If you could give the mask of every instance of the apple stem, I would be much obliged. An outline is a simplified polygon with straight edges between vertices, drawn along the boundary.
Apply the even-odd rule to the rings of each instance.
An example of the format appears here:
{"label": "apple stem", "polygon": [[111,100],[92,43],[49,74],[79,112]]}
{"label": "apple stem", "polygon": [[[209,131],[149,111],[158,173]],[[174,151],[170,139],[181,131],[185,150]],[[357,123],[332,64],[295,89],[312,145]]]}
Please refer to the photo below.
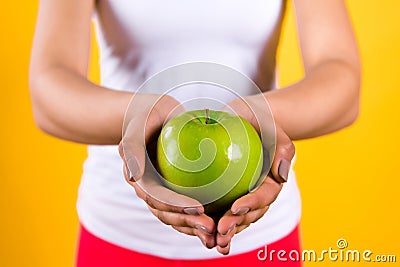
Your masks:
{"label": "apple stem", "polygon": [[209,119],[210,121],[209,114],[209,109],[205,108],[207,109],[205,109],[206,117],[205,123],[208,124],[209,124]]}

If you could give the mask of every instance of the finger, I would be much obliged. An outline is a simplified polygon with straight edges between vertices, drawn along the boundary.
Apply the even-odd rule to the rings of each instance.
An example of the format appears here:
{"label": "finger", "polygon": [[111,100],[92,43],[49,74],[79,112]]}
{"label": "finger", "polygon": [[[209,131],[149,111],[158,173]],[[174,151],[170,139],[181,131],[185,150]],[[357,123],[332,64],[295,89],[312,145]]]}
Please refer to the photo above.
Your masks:
{"label": "finger", "polygon": [[126,181],[129,182],[129,175],[127,167],[124,161],[123,166],[123,174]]}
{"label": "finger", "polygon": [[121,158],[123,159],[124,163],[125,163],[124,155],[123,151],[123,147],[122,142],[119,142],[118,147],[118,151]]}
{"label": "finger", "polygon": [[143,130],[144,142],[147,144],[158,139],[159,134],[163,125],[171,118],[183,112],[184,109],[177,100],[172,97],[168,95],[154,95],[150,98],[152,98],[148,113],[140,116],[135,116],[135,118],[142,123],[144,131]]}
{"label": "finger", "polygon": [[217,228],[216,241],[217,246],[224,247],[226,247],[236,232],[236,225],[240,223],[243,218],[242,217],[242,216],[233,215],[231,211],[229,209],[221,218],[218,222]]}
{"label": "finger", "polygon": [[229,242],[227,245],[223,247],[219,246],[216,247],[218,252],[222,254],[223,255],[228,255],[230,251],[231,244]]}
{"label": "finger", "polygon": [[176,230],[187,235],[198,236],[201,241],[206,248],[211,248],[215,247],[215,237],[213,233],[215,228],[214,222],[209,220],[210,218],[204,214],[196,216],[192,215],[186,215],[161,211],[149,207],[150,210],[159,220],[168,225],[170,225]]}
{"label": "finger", "polygon": [[[267,205],[266,207],[249,212],[243,215],[234,215],[229,211],[222,217],[218,223],[217,228],[217,244],[223,246],[227,244],[232,238],[234,234],[239,232],[245,229],[241,226],[247,226],[257,221],[264,216],[269,208]],[[237,230],[240,229],[240,231]]]}
{"label": "finger", "polygon": [[[252,223],[256,222],[265,215],[269,208],[269,206],[267,206],[256,210],[254,210],[242,215],[236,215],[232,214],[226,215],[222,218],[224,219],[219,222],[219,226],[222,224],[230,225],[226,233],[222,233],[222,235],[226,235],[231,231],[233,226],[238,227],[242,225],[248,225]],[[222,226],[217,229],[222,231]]]}
{"label": "finger", "polygon": [[217,233],[216,238],[216,245],[222,247],[226,247],[231,241],[233,237],[236,233],[236,225],[232,225],[228,231],[225,234]]}
{"label": "finger", "polygon": [[196,229],[206,235],[212,235],[215,231],[215,226],[214,222],[211,218],[204,214],[200,215],[190,215],[172,212],[162,211],[149,207],[150,211],[162,222],[167,225],[179,227],[189,227],[193,229]]}
{"label": "finger", "polygon": [[240,216],[236,216],[232,214],[230,210],[229,209],[219,221],[217,227],[218,231],[216,235],[216,247],[218,252],[224,255],[228,255],[229,254],[231,241],[234,235],[236,234],[237,230],[236,226],[236,222],[238,222],[241,220]]}
{"label": "finger", "polygon": [[[123,161],[123,171],[124,177],[127,182],[130,182],[132,177],[131,176],[130,172],[127,165],[123,151],[123,148],[122,141],[121,141],[118,146],[118,151],[120,156]],[[135,179],[132,179],[132,183],[134,180]]]}
{"label": "finger", "polygon": [[295,154],[295,148],[293,143],[287,134],[276,124],[276,148],[274,160],[273,159],[271,170],[274,179],[279,183],[283,183],[287,181],[289,173],[291,166],[291,162]]}
{"label": "finger", "polygon": [[267,206],[274,202],[277,197],[283,186],[282,184],[278,183],[269,176],[267,177],[258,188],[236,200],[233,204],[231,208],[232,213],[237,215],[244,214],[252,210],[262,209]]}
{"label": "finger", "polygon": [[[131,101],[125,115],[122,143],[122,153],[129,171],[130,180],[139,180],[142,176],[145,170],[145,161],[146,155],[145,153],[146,145],[157,138],[162,127],[166,119],[170,116],[182,111],[183,109],[177,100],[167,95],[149,95],[145,96],[141,95],[135,95]],[[135,107],[138,104],[146,108],[142,108],[140,113]]]}
{"label": "finger", "polygon": [[121,158],[122,158],[123,162],[123,174],[125,179],[128,183],[130,182],[134,182],[135,180],[133,179],[131,174],[126,163],[125,158],[123,154],[122,142],[120,142],[118,148],[119,153]]}
{"label": "finger", "polygon": [[130,121],[125,130],[124,135],[120,143],[122,147],[122,153],[121,153],[128,170],[128,180],[132,182],[137,181],[142,177],[144,172],[145,166],[145,156],[144,127],[140,128],[141,125],[145,125],[143,123],[138,121],[139,119],[135,118]]}
{"label": "finger", "polygon": [[269,206],[266,206],[266,207],[259,209],[251,211],[240,217],[242,217],[240,221],[241,222],[237,224],[236,227],[239,227],[243,225],[249,225],[256,222],[265,215],[269,208]]}
{"label": "finger", "polygon": [[217,229],[218,234],[222,236],[226,236],[230,234],[234,229],[234,227],[238,224],[240,224],[243,219],[243,217],[238,215],[233,215],[231,211],[232,210],[228,210],[219,220],[218,222]]}
{"label": "finger", "polygon": [[258,133],[260,132],[260,128],[258,123],[254,115],[254,113],[249,104],[248,99],[246,101],[245,99],[240,97],[235,99],[231,101],[222,109],[227,112],[232,112],[239,115],[243,118],[247,120],[250,124],[252,124]]}
{"label": "finger", "polygon": [[[252,222],[251,220],[257,221],[267,210],[270,204],[275,200],[279,193],[283,185],[277,183],[268,176],[264,181],[255,191],[251,192],[235,201],[232,206],[230,210],[219,220],[217,231],[223,235],[227,233],[234,225],[240,225],[244,223],[248,224]],[[246,220],[246,216],[243,215],[247,215],[250,214],[250,215]]]}
{"label": "finger", "polygon": [[247,225],[241,225],[237,227],[236,234],[240,233],[241,232],[245,229],[249,227],[251,225],[249,224]]}
{"label": "finger", "polygon": [[204,233],[204,231],[197,229],[195,229],[195,232],[196,234],[199,238],[203,244],[206,248],[210,249],[216,246],[215,234],[208,234]]}
{"label": "finger", "polygon": [[[247,213],[243,215],[235,215],[230,212],[226,213],[220,220],[218,224],[217,245],[224,246],[232,240],[233,235],[239,232],[238,230],[242,231],[244,229],[243,226],[247,226],[246,227],[262,218],[267,211],[269,207],[267,206],[260,209],[255,210]],[[228,224],[229,228],[227,229]]]}
{"label": "finger", "polygon": [[161,211],[165,211],[195,215],[204,214],[204,208],[201,203],[194,199],[184,195],[179,194],[161,185],[157,181],[153,181],[151,177],[146,176],[142,179],[135,183],[130,183],[134,188],[138,196],[142,199],[150,206]]}

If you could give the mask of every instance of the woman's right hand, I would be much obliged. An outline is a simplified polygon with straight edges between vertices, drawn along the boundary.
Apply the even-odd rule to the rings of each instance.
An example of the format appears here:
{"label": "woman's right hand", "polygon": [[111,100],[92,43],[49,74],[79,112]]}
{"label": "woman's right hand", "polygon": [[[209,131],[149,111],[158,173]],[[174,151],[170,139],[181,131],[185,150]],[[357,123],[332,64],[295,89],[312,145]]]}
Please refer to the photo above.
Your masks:
{"label": "woman's right hand", "polygon": [[216,227],[213,219],[204,214],[204,209],[200,202],[191,198],[177,193],[169,189],[162,185],[152,168],[151,163],[146,155],[146,148],[150,149],[156,144],[159,133],[165,121],[173,114],[182,110],[178,101],[171,97],[166,95],[144,95],[136,94],[133,99],[127,110],[124,122],[124,131],[119,147],[120,155],[124,162],[124,175],[126,180],[134,189],[138,197],[145,201],[150,211],[162,222],[167,225],[171,225],[174,229],[182,233],[194,236],[198,236],[206,248],[213,248],[215,245],[215,234]]}

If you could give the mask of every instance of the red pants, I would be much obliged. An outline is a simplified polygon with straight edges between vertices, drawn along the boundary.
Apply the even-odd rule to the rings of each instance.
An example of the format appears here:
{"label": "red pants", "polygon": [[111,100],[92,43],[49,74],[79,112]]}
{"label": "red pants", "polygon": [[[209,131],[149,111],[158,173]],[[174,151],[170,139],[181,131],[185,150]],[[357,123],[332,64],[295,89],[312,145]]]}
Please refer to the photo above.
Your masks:
{"label": "red pants", "polygon": [[[265,253],[265,247],[260,248],[252,251],[236,255],[213,259],[197,260],[172,260],[141,253],[129,250],[112,244],[108,242],[104,241],[88,232],[85,228],[81,227],[80,237],[77,258],[77,267],[118,267],[147,266],[154,267],[158,266],[165,267],[196,267],[215,266],[222,267],[226,266],[233,267],[245,267],[259,266],[276,267],[283,266],[298,267],[302,266],[301,261],[295,261],[291,260],[283,261],[278,259],[275,254],[270,255]],[[289,235],[267,246],[268,253],[275,251],[276,254],[279,250],[291,251],[296,249],[301,255],[299,237],[299,230],[297,226]]]}

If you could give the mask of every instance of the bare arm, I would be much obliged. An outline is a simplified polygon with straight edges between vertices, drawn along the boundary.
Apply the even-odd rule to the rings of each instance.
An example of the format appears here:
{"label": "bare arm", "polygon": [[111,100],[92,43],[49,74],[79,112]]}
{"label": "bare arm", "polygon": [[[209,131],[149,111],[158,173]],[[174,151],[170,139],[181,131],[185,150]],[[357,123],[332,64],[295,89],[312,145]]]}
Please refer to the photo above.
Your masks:
{"label": "bare arm", "polygon": [[347,126],[354,122],[358,114],[359,104],[360,72],[360,66],[357,46],[345,5],[343,0],[293,0],[294,4],[301,50],[305,72],[304,78],[297,83],[282,89],[264,93],[269,102],[276,120],[292,139],[300,139],[309,138],[332,132]]}
{"label": "bare arm", "polygon": [[91,83],[87,78],[87,71],[89,58],[90,40],[90,28],[91,18],[94,7],[94,0],[41,0],[31,58],[30,73],[30,87],[35,121],[42,130],[57,137],[78,142],[96,144],[117,144],[121,138],[121,131],[124,113],[132,95],[131,93],[115,91]]}

